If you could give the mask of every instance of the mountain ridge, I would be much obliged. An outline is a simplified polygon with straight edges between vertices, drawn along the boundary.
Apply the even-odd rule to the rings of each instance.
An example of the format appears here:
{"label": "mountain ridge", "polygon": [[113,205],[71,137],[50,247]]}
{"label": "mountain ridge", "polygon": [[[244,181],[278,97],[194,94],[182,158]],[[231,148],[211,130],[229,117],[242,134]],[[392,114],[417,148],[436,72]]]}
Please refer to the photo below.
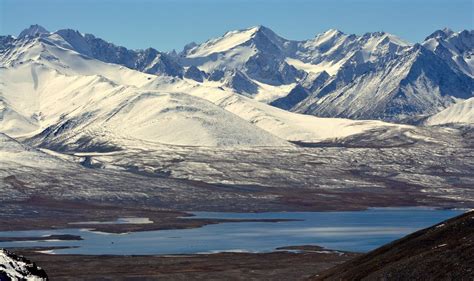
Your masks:
{"label": "mountain ridge", "polygon": [[[471,97],[474,89],[474,80],[449,61],[452,57],[442,57],[420,44],[410,45],[397,37],[383,32],[367,33],[361,36],[345,34],[337,30],[331,30],[304,42],[287,40],[262,26],[226,33],[222,38],[212,39],[203,44],[193,44],[186,47],[188,54],[206,54],[187,58],[185,53],[162,53],[153,49],[129,50],[93,36],[69,29],[62,29],[51,33],[36,25],[27,29],[21,37],[0,36],[1,93],[0,100],[1,130],[5,133],[32,139],[33,143],[71,149],[89,149],[97,146],[89,141],[96,138],[105,150],[137,137],[143,141],[155,141],[179,145],[224,145],[291,146],[290,142],[310,143],[337,139],[389,127],[402,135],[407,131],[418,131],[413,127],[374,121],[352,121],[344,118],[368,120],[376,119],[403,122],[404,118],[424,119],[458,102]],[[109,116],[115,112],[124,113],[133,125],[129,129],[126,123],[113,123]],[[456,33],[467,37],[472,33],[441,31],[428,38],[455,38]],[[189,133],[190,119],[201,130],[196,139]],[[183,134],[174,134],[171,128],[178,128]],[[463,41],[462,47],[468,48],[471,41]],[[176,68],[166,64],[166,59],[172,61]],[[149,106],[142,99],[158,106]],[[135,97],[141,97],[138,107]],[[168,104],[172,100],[181,106]],[[64,102],[59,107],[56,99]],[[240,136],[233,133],[242,129]],[[226,139],[222,135],[235,136]]]}
{"label": "mountain ridge", "polygon": [[[153,142],[160,144],[200,146],[233,146],[260,147],[264,146],[293,147],[292,141],[314,142],[332,140],[383,128],[403,134],[413,128],[376,121],[355,121],[343,119],[327,119],[293,113],[270,106],[240,94],[231,88],[197,82],[192,79],[148,74],[116,64],[108,63],[84,55],[58,43],[55,37],[41,36],[13,42],[13,47],[1,53],[0,84],[2,107],[0,114],[0,131],[14,137],[26,139],[33,145],[63,151],[106,151],[115,150],[142,142]],[[328,127],[338,127],[335,132]],[[247,76],[242,74],[243,82]]]}

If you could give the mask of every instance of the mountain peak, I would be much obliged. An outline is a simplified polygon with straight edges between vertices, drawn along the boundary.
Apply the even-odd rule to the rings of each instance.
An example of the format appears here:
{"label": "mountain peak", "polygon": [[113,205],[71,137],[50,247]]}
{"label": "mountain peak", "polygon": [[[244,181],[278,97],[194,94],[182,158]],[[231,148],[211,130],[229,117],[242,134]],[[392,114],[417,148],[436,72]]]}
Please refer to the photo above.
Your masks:
{"label": "mountain peak", "polygon": [[376,31],[378,32],[369,32],[364,34],[361,38],[369,41],[374,39],[377,40],[384,40],[380,42],[386,43],[390,42],[403,47],[411,46],[412,44],[400,38],[399,37],[389,33],[381,31]]}
{"label": "mountain peak", "polygon": [[245,36],[250,38],[255,36],[259,34],[275,35],[274,31],[267,27],[262,25],[256,25],[258,26],[254,26],[242,29],[235,30],[229,31],[224,34],[224,37],[241,34],[241,35],[245,34]]}
{"label": "mountain peak", "polygon": [[438,30],[437,30],[427,37],[426,37],[425,41],[430,39],[433,38],[441,39],[445,39],[455,33],[450,29],[446,27],[445,28]]}
{"label": "mountain peak", "polygon": [[264,36],[268,39],[272,41],[286,41],[286,39],[282,38],[271,29],[265,26],[261,25],[260,25],[250,29],[253,30],[254,30],[254,37],[259,36]]}
{"label": "mountain peak", "polygon": [[277,38],[277,35],[273,31],[266,27],[260,25],[244,29],[229,31],[227,32],[221,37],[209,40],[202,44],[193,47],[187,50],[188,57],[207,56],[214,53],[218,53],[227,51],[235,47],[245,43],[256,38],[261,38],[266,37],[273,38]]}
{"label": "mountain peak", "polygon": [[25,29],[19,34],[18,38],[35,37],[41,34],[48,33],[50,32],[43,27],[37,24],[35,24]]}
{"label": "mountain peak", "polygon": [[385,35],[388,33],[381,31],[377,31],[373,32],[369,32],[365,33],[362,37],[380,37]]}
{"label": "mountain peak", "polygon": [[315,40],[319,41],[320,42],[331,42],[337,38],[345,34],[339,30],[335,29],[330,29],[326,31],[317,35],[316,34]]}
{"label": "mountain peak", "polygon": [[60,34],[81,34],[78,30],[70,29],[71,28],[67,28],[65,29],[61,29],[56,31],[55,33]]}
{"label": "mountain peak", "polygon": [[448,35],[452,34],[454,32],[449,28],[446,27],[441,30],[441,31]]}
{"label": "mountain peak", "polygon": [[335,36],[333,35],[339,35],[344,34],[343,32],[337,29],[332,29],[334,28],[330,29],[324,32],[324,34],[329,35]]}
{"label": "mountain peak", "polygon": [[273,31],[269,28],[265,26],[261,25],[257,25],[259,26],[256,26],[250,29],[255,29],[257,33],[258,32],[268,32],[268,31],[273,33]]}

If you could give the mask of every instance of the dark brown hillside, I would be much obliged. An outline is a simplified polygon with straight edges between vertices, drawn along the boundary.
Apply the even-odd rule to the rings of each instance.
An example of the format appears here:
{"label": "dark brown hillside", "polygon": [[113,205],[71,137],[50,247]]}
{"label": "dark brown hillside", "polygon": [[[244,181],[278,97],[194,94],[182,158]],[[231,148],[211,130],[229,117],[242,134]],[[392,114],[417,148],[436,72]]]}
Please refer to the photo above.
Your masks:
{"label": "dark brown hillside", "polygon": [[474,280],[474,212],[470,211],[464,214],[431,227],[421,230],[340,265],[332,268],[312,278],[312,280]]}

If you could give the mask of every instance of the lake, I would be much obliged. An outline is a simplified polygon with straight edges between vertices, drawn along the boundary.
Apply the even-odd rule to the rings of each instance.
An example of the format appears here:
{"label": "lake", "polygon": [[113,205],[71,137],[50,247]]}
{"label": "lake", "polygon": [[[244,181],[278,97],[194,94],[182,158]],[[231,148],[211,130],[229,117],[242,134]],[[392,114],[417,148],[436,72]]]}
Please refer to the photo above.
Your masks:
{"label": "lake", "polygon": [[[0,237],[33,237],[66,234],[81,236],[84,240],[78,241],[24,241],[0,243],[0,248],[11,247],[36,247],[69,246],[77,248],[60,249],[49,252],[56,254],[80,254],[97,255],[101,254],[122,255],[159,255],[209,253],[229,251],[238,252],[269,252],[283,246],[316,245],[335,250],[362,252],[366,252],[411,233],[463,213],[463,210],[441,210],[426,208],[374,208],[363,211],[329,212],[283,212],[247,213],[193,212],[197,218],[240,219],[294,219],[300,221],[267,222],[243,222],[223,223],[190,229],[148,231],[119,234],[106,233],[77,228],[53,230],[17,231],[0,232]],[[117,220],[119,222],[148,221],[144,219]],[[80,227],[77,223],[74,227]]]}

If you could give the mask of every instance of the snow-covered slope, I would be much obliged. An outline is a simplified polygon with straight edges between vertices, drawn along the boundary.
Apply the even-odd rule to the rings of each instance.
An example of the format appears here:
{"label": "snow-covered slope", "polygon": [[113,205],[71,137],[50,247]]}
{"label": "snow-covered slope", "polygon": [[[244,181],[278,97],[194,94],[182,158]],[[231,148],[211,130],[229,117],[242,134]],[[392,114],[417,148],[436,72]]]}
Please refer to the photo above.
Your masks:
{"label": "snow-covered slope", "polygon": [[455,123],[474,124],[474,97],[469,99],[458,102],[449,107],[442,111],[434,115],[427,119],[425,123],[428,125],[455,124]]}
{"label": "snow-covered slope", "polygon": [[[255,127],[240,118],[205,100],[187,94],[158,92],[151,90],[140,90],[131,86],[118,85],[106,78],[97,75],[85,76],[68,76],[36,64],[22,64],[20,68],[1,70],[3,78],[14,78],[31,82],[24,85],[14,85],[4,92],[8,112],[16,110],[18,116],[4,115],[2,123],[2,131],[13,136],[34,136],[44,144],[70,145],[88,147],[99,143],[112,145],[121,138],[134,139],[180,145],[214,146],[219,145],[274,146],[288,145],[286,142]],[[37,85],[32,81],[31,72],[36,73]],[[22,99],[14,95],[18,91],[26,94]]]}
{"label": "snow-covered slope", "polygon": [[[1,57],[4,67],[0,69],[2,110],[1,131],[15,137],[34,136],[44,144],[62,144],[91,145],[90,140],[109,143],[121,138],[160,142],[171,144],[211,146],[220,145],[273,146],[289,145],[286,142],[252,125],[233,114],[203,99],[186,94],[159,92],[155,89],[143,86],[158,77],[139,72],[117,65],[104,63],[81,55],[53,44],[45,38],[37,38],[24,42],[19,42],[15,51],[7,52]],[[166,80],[170,85],[173,79]]]}
{"label": "snow-covered slope", "polygon": [[148,86],[161,89],[164,91],[171,91],[184,92],[208,100],[222,108],[234,114],[256,126],[282,139],[293,141],[309,142],[332,141],[355,135],[359,135],[372,130],[379,129],[383,129],[392,130],[401,133],[407,129],[414,129],[410,126],[392,124],[379,121],[356,121],[347,119],[333,118],[319,118],[314,116],[292,113],[235,93],[231,89],[223,88],[218,89],[197,83],[179,82],[171,85],[159,80],[150,82]]}
{"label": "snow-covered slope", "polygon": [[259,27],[255,27],[241,31],[232,31],[228,32],[223,36],[219,38],[209,40],[203,44],[195,47],[188,51],[187,58],[206,57],[212,54],[224,52],[234,48],[237,46],[247,42],[253,38],[258,31]]}
{"label": "snow-covered slope", "polygon": [[19,280],[38,281],[49,280],[44,270],[34,264],[25,258],[16,255],[3,249],[0,249],[0,280]]}
{"label": "snow-covered slope", "polygon": [[27,167],[38,167],[38,163],[41,163],[41,167],[45,169],[52,169],[52,170],[60,168],[69,169],[76,169],[80,166],[76,164],[53,156],[45,153],[40,150],[24,144],[0,132],[0,165],[3,167],[12,167],[16,166]]}

